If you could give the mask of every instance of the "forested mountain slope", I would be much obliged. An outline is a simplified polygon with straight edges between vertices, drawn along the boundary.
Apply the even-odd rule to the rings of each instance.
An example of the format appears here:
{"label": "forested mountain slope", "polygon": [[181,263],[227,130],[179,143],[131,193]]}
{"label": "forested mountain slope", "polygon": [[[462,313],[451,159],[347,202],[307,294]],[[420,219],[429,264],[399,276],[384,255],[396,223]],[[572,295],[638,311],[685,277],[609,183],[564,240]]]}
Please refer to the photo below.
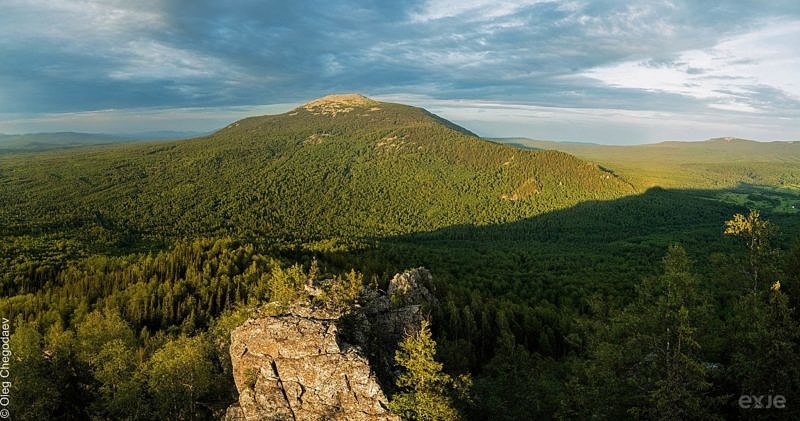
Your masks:
{"label": "forested mountain slope", "polygon": [[763,142],[727,137],[698,142],[686,142],[670,141],[653,144],[620,146],[585,143],[564,143],[517,138],[501,139],[497,141],[530,148],[563,151],[597,163],[612,170],[644,189],[654,186],[687,188],[729,188],[741,183],[800,189],[800,142]]}
{"label": "forested mountain slope", "polygon": [[17,154],[0,158],[0,228],[6,240],[20,236],[47,237],[47,242],[60,238],[79,238],[103,248],[124,247],[138,241],[161,241],[187,236],[229,234],[244,237],[278,237],[305,240],[333,237],[368,237],[427,231],[455,224],[481,224],[507,222],[576,204],[584,200],[614,198],[633,192],[629,184],[592,164],[558,151],[527,151],[482,140],[466,130],[416,107],[374,101],[359,95],[335,95],[316,100],[284,114],[247,118],[234,123],[209,136],[186,141],[142,143],[55,153]]}
{"label": "forested mountain slope", "polygon": [[[800,251],[796,194],[768,187],[759,190],[646,188],[652,175],[680,184],[704,172],[717,187],[729,184],[714,171],[716,161],[692,167],[670,161],[663,152],[640,156],[657,164],[636,173],[597,159],[594,164],[556,150],[526,150],[485,140],[421,109],[347,95],[322,98],[281,115],[246,118],[208,136],[190,140],[102,146],[0,155],[0,307],[13,326],[12,408],[17,419],[219,419],[236,397],[229,348],[231,329],[255,313],[278,313],[302,300],[333,310],[364,305],[367,297],[388,289],[390,275],[420,265],[432,270],[429,288],[441,305],[429,307],[432,329],[406,345],[425,350],[426,364],[406,363],[433,368],[439,402],[468,419],[622,419],[670,414],[676,419],[748,418],[753,414],[736,405],[739,395],[774,391],[797,403],[800,353],[797,318]],[[430,382],[383,383],[390,403],[401,410],[414,388]],[[745,160],[734,168],[769,174],[773,160],[759,167]],[[774,417],[797,419],[797,407],[789,407]],[[791,156],[779,151],[771,159]]]}

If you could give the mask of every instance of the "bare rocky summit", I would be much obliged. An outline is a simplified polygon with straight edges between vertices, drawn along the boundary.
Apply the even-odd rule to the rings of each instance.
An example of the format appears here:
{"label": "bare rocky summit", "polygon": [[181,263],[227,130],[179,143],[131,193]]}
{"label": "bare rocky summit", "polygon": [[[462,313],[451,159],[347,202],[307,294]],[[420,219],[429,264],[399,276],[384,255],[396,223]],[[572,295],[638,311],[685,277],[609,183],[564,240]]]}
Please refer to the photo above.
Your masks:
{"label": "bare rocky summit", "polygon": [[388,409],[388,400],[381,385],[390,385],[393,380],[393,356],[399,342],[407,332],[416,331],[431,305],[436,305],[435,299],[426,285],[430,286],[431,276],[429,271],[420,267],[397,275],[391,280],[387,294],[377,290],[364,290],[359,304],[346,312],[338,313],[308,305],[293,306],[278,316],[251,318],[232,332],[230,352],[235,383],[239,394],[239,403],[228,408],[225,420],[398,420]]}
{"label": "bare rocky summit", "polygon": [[341,113],[348,113],[353,111],[357,108],[364,108],[371,107],[369,111],[375,111],[381,109],[377,107],[380,103],[369,98],[359,94],[352,93],[350,94],[339,94],[329,95],[309,102],[302,106],[303,109],[317,115],[327,115],[333,117]]}

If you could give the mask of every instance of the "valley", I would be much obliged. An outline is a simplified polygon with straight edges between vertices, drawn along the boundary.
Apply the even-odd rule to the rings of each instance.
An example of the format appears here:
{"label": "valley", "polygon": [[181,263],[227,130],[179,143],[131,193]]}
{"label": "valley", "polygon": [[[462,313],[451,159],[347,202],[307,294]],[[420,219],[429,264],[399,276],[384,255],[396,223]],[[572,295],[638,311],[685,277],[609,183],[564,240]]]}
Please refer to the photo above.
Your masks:
{"label": "valley", "polygon": [[[19,325],[15,345],[28,350],[25,382],[46,393],[24,395],[40,414],[67,413],[74,417],[166,417],[177,406],[183,418],[218,418],[236,398],[227,347],[231,330],[264,306],[293,304],[313,278],[352,285],[386,289],[393,274],[423,266],[433,273],[432,289],[440,304],[429,309],[438,357],[450,375],[469,374],[474,382],[470,399],[452,398],[458,413],[477,419],[581,418],[595,412],[609,418],[630,416],[630,407],[650,408],[656,378],[667,365],[648,364],[649,344],[675,340],[660,328],[679,326],[702,346],[679,356],[726,366],[720,371],[693,368],[692,377],[714,385],[690,389],[710,402],[702,414],[738,415],[725,396],[786,368],[786,394],[793,390],[797,331],[787,309],[797,303],[799,268],[800,144],[720,139],[626,147],[532,141],[525,139],[485,139],[424,109],[347,94],[316,99],[283,114],[253,117],[234,122],[212,134],[186,140],[153,141],[0,154],[0,308]],[[751,226],[767,220],[781,231],[765,231],[758,262],[766,279],[758,290],[749,288],[754,253],[725,231],[735,214],[748,215]],[[196,397],[170,392],[155,377],[170,379],[201,362],[209,379]],[[759,343],[779,343],[795,350],[776,357],[778,367],[753,349]],[[615,373],[631,357],[651,371],[631,374],[631,384]],[[772,313],[747,314],[742,305],[769,302]],[[193,355],[182,367],[161,363],[179,355]],[[763,370],[763,376],[739,377],[743,369]],[[762,328],[770,323],[779,324],[781,334]],[[590,401],[605,392],[620,398]],[[736,336],[736,329],[749,333],[749,342]],[[777,281],[786,295],[769,288]],[[748,316],[759,321],[745,330]],[[688,319],[670,318],[686,310]],[[116,366],[125,376],[110,376]]]}
{"label": "valley", "polygon": [[0,420],[259,421],[800,420],[800,42],[800,1],[500,1],[478,0],[227,2],[200,1],[8,0],[0,12]]}

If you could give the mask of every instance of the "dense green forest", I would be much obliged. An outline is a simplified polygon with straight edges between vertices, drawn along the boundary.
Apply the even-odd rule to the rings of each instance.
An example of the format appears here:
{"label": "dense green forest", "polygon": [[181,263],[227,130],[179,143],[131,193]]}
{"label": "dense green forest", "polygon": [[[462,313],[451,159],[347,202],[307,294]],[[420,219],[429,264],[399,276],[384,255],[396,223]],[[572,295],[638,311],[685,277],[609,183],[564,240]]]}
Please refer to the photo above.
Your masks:
{"label": "dense green forest", "polygon": [[629,185],[592,164],[558,151],[523,151],[513,147],[486,142],[418,108],[370,101],[353,112],[326,114],[323,108],[302,108],[284,115],[249,118],[235,123],[208,137],[176,142],[143,143],[78,151],[12,155],[0,158],[0,174],[4,187],[0,192],[3,237],[33,237],[51,247],[58,240],[70,240],[81,250],[93,251],[138,244],[163,246],[184,236],[233,234],[239,237],[266,238],[290,238],[309,241],[338,237],[384,236],[435,229],[462,223],[482,224],[507,222],[592,199],[611,199],[632,191]]}
{"label": "dense green forest", "polygon": [[696,142],[682,142],[670,141],[652,144],[625,146],[543,141],[520,138],[496,139],[500,142],[512,144],[525,148],[563,151],[614,169],[616,173],[642,188],[657,186],[676,188],[732,188],[742,184],[761,186],[784,189],[800,189],[800,142],[792,141],[761,142],[728,137]]}
{"label": "dense green forest", "polygon": [[[342,102],[319,100],[282,115],[249,118],[235,123],[210,136],[186,141],[128,144],[67,151],[0,155],[0,308],[14,327],[13,409],[18,419],[203,419],[217,417],[236,399],[227,351],[230,330],[248,317],[296,299],[309,278],[335,279],[319,305],[344,307],[358,300],[356,286],[384,287],[394,272],[422,265],[432,270],[440,306],[431,313],[432,338],[422,338],[443,365],[442,381],[469,374],[471,387],[447,400],[454,407],[440,413],[474,419],[600,418],[695,419],[800,417],[800,333],[796,309],[800,295],[800,224],[791,208],[796,192],[735,184],[722,189],[649,189],[626,174],[561,152],[529,150],[489,142],[420,109],[358,97]],[[784,396],[785,409],[747,409],[737,405],[741,396]],[[403,410],[406,392],[396,393],[393,403]]]}

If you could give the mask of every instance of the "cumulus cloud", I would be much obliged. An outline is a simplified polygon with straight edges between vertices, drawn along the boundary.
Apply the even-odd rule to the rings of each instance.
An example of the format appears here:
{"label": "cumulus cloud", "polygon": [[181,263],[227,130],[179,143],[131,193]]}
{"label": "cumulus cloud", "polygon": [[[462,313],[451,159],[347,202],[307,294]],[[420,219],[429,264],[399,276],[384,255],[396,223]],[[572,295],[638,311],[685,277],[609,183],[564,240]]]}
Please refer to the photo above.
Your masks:
{"label": "cumulus cloud", "polygon": [[732,115],[713,109],[702,112],[687,113],[682,111],[640,110],[617,108],[586,108],[555,106],[542,106],[500,101],[447,100],[435,99],[425,95],[387,95],[378,98],[387,101],[418,105],[468,128],[480,135],[490,137],[527,137],[536,139],[624,144],[649,143],[667,140],[703,140],[716,137],[733,136],[751,139],[793,140],[797,137],[787,137],[787,133],[800,133],[800,121],[779,116],[751,115]]}
{"label": "cumulus cloud", "polygon": [[[653,92],[673,93],[706,101],[709,108],[745,112],[783,112],[786,100],[795,102],[793,112],[800,109],[800,54],[800,21],[782,21],[778,22],[765,22],[762,28],[723,39],[711,48],[689,50],[678,53],[674,59],[664,62],[656,62],[645,60],[629,61],[587,70],[582,75],[602,82],[609,86],[619,88],[640,89]],[[764,101],[764,95],[757,95],[766,91],[771,93],[779,103]]]}
{"label": "cumulus cloud", "polygon": [[[241,0],[226,2],[210,0],[5,0],[0,18],[0,109],[0,131],[9,131],[8,119],[39,114],[44,116],[109,109],[203,109],[299,102],[331,92],[356,91],[377,95],[424,94],[431,100],[460,100],[522,104],[559,110],[578,109],[671,112],[675,118],[706,112],[724,116],[746,114],[794,118],[798,115],[797,46],[800,2],[743,0],[722,5],[675,0],[632,2],[620,0],[554,0],[486,1],[418,0],[391,2],[298,0],[294,2]],[[787,126],[784,137],[797,137],[797,132]],[[536,132],[532,121],[527,132]]]}

